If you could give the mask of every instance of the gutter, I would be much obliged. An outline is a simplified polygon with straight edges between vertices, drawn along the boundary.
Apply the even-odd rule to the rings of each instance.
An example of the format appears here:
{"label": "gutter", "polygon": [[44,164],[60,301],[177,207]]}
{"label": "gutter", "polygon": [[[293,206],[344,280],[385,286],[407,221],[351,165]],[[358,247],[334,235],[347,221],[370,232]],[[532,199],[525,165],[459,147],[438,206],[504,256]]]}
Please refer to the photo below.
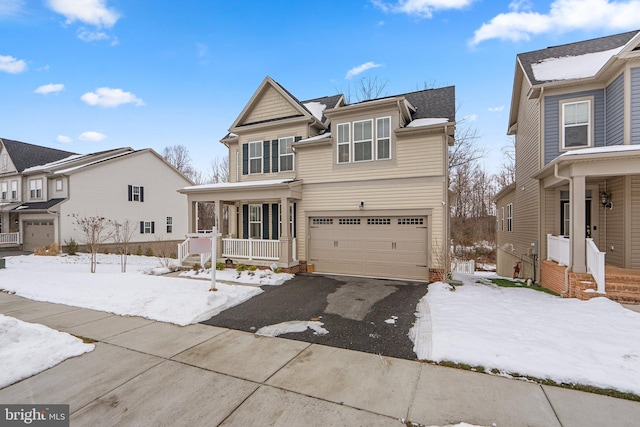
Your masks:
{"label": "gutter", "polygon": [[[554,166],[554,176],[558,179],[566,180],[569,181],[570,190],[570,194],[573,195],[573,180],[569,177],[559,175],[559,170],[557,162]],[[565,277],[565,289],[560,295],[563,299],[569,292],[570,285],[569,280],[569,271],[572,265],[568,265],[566,268],[564,273]],[[570,245],[570,260],[569,264],[572,264],[573,260],[573,245]],[[569,226],[571,230],[574,221],[573,214],[570,217],[570,224]]]}

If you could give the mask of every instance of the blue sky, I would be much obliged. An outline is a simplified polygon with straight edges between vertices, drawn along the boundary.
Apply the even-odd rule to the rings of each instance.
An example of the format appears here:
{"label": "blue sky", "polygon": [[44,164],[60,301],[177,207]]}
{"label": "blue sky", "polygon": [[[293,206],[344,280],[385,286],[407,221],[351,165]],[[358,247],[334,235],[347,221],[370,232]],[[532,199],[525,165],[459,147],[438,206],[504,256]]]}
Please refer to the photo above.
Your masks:
{"label": "blue sky", "polygon": [[456,85],[457,117],[477,130],[480,144],[490,153],[484,163],[492,173],[503,159],[499,149],[508,143],[506,132],[516,54],[551,46],[640,28],[640,0],[557,0],[553,1],[425,0],[223,1],[207,0],[0,0],[0,137],[83,153],[125,146],[161,150],[166,146],[182,144],[188,147],[195,167],[206,173],[211,159],[227,154],[219,141],[267,74],[301,100],[341,93],[363,76],[386,82],[385,96],[435,86]]}

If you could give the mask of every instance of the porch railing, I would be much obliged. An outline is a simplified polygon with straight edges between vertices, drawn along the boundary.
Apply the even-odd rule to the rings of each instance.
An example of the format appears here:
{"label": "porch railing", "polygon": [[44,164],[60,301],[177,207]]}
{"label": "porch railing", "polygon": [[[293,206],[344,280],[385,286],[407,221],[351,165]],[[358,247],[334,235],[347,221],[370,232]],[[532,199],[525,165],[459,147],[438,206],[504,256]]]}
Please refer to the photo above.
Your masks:
{"label": "porch railing", "polygon": [[453,259],[451,265],[451,271],[455,273],[470,274],[474,274],[475,270],[475,260],[457,260]]}
{"label": "porch railing", "polygon": [[563,236],[554,236],[550,234],[547,234],[547,245],[548,259],[555,261],[560,265],[565,266],[570,266],[570,239]]}
{"label": "porch railing", "polygon": [[[205,237],[209,237],[202,233],[198,233],[196,234],[191,234],[187,235],[187,239],[183,242],[178,244],[178,252],[177,257],[180,266],[191,254],[190,247],[190,243],[192,239],[196,238]],[[203,266],[212,259],[212,252],[208,251],[199,254],[200,256],[200,265]]]}
{"label": "porch railing", "polygon": [[20,244],[20,236],[19,232],[16,232],[12,233],[0,233],[0,244],[13,244],[17,245]]}
{"label": "porch railing", "polygon": [[222,256],[232,258],[239,258],[251,260],[255,259],[268,260],[279,260],[279,240],[248,239],[222,238],[223,243]]}
{"label": "porch railing", "polygon": [[597,286],[597,292],[604,294],[605,292],[605,257],[606,253],[600,252],[597,246],[591,238],[586,238],[587,246],[586,250],[587,258],[587,272],[591,274],[596,282]]}

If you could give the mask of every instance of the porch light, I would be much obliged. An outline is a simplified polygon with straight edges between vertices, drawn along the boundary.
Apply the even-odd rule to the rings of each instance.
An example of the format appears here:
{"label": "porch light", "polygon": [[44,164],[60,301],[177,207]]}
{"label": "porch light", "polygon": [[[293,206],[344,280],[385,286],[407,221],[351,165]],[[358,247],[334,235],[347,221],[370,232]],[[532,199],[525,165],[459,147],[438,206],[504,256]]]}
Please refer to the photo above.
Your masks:
{"label": "porch light", "polygon": [[613,207],[613,203],[611,200],[611,195],[606,192],[602,192],[601,194],[600,192],[600,201],[603,207],[611,210]]}

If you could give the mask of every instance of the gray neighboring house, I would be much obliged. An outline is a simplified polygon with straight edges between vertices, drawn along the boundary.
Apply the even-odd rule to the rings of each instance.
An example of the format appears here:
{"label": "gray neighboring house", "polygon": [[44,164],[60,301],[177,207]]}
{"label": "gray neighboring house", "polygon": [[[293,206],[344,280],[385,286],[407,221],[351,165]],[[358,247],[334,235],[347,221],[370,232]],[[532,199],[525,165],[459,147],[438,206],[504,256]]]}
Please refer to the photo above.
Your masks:
{"label": "gray neighboring house", "polygon": [[129,221],[135,223],[136,230],[130,241],[145,249],[166,241],[177,242],[183,240],[186,233],[187,213],[186,198],[175,191],[193,183],[151,149],[135,150],[127,147],[86,154],[78,154],[6,139],[0,139],[0,248],[22,248],[27,250],[53,243],[61,245],[72,238],[81,243],[82,237],[75,224],[73,214],[80,217],[99,216],[118,222]]}
{"label": "gray neighboring house", "polygon": [[511,277],[517,262],[521,267],[521,277],[534,278],[542,285],[563,295],[585,299],[595,296],[605,296],[619,301],[640,302],[640,32],[631,32],[563,45],[517,55],[508,130],[516,139],[516,181],[498,194],[495,199],[497,208],[498,274]]}

